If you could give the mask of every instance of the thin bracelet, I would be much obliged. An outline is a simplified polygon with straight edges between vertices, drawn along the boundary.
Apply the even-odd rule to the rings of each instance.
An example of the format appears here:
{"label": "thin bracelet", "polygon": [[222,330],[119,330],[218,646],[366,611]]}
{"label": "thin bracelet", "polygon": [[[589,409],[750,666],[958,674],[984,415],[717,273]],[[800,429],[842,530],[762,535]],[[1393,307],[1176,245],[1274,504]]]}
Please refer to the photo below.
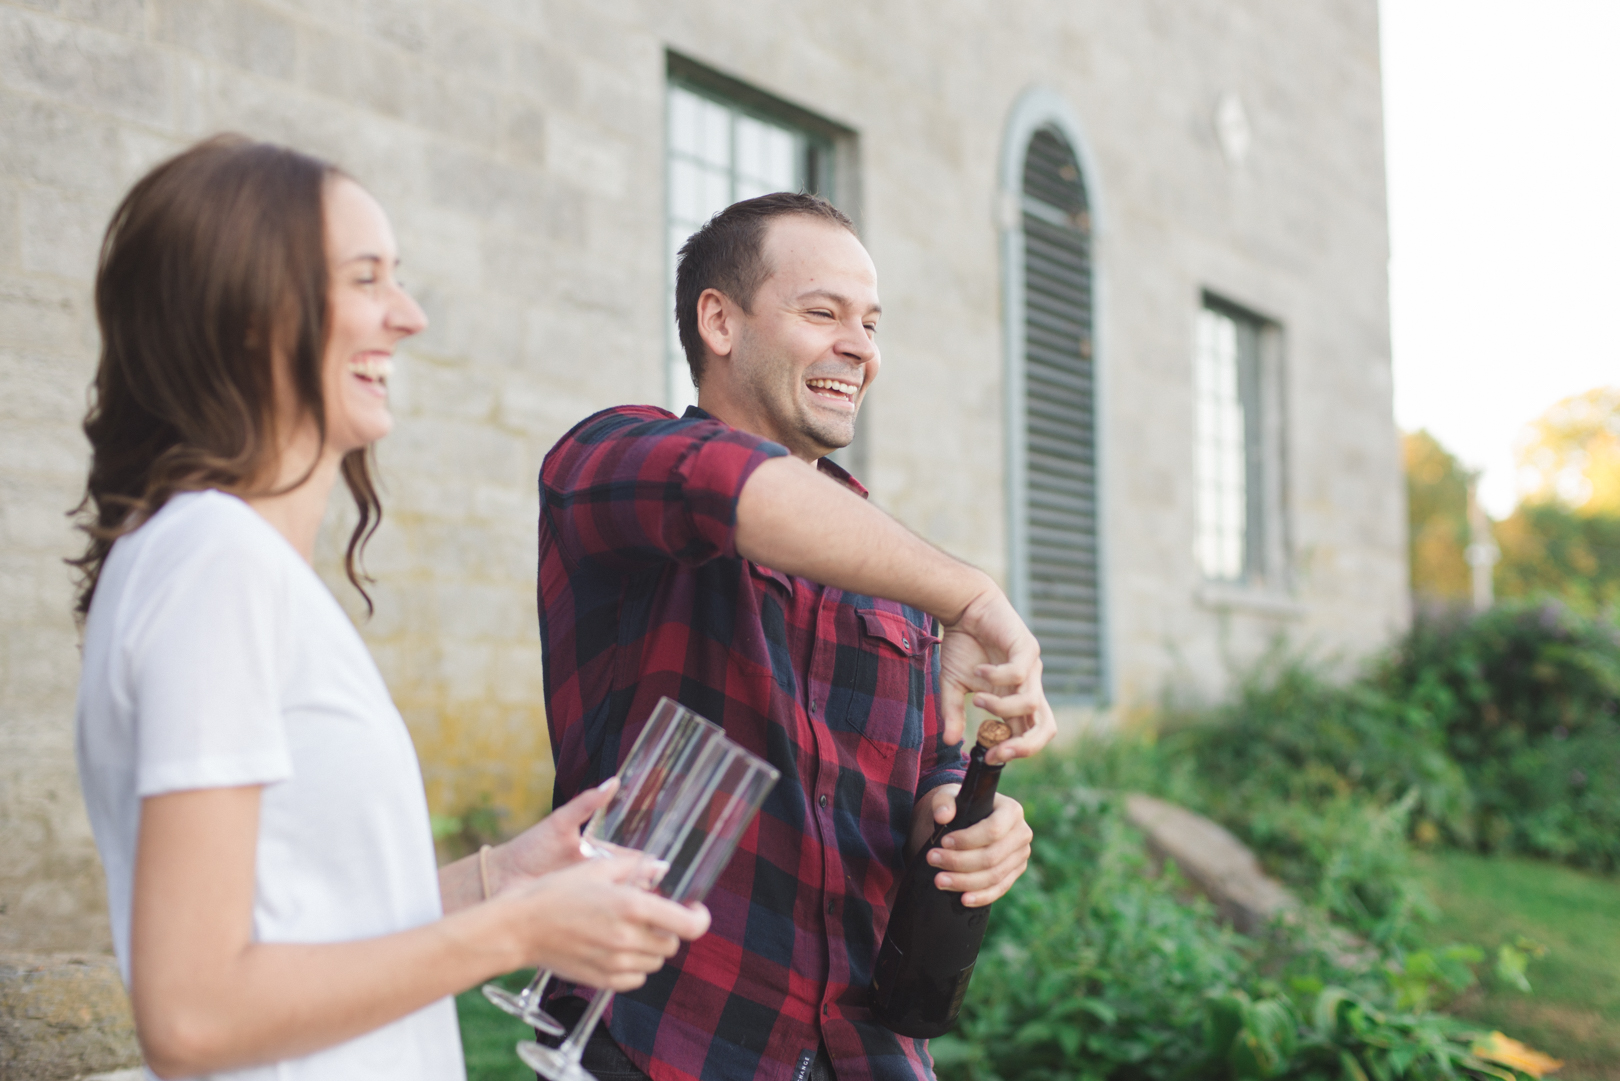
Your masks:
{"label": "thin bracelet", "polygon": [[491,844],[483,844],[480,849],[478,855],[479,870],[482,893],[482,899],[487,901],[490,897],[488,866],[488,855],[492,848]]}

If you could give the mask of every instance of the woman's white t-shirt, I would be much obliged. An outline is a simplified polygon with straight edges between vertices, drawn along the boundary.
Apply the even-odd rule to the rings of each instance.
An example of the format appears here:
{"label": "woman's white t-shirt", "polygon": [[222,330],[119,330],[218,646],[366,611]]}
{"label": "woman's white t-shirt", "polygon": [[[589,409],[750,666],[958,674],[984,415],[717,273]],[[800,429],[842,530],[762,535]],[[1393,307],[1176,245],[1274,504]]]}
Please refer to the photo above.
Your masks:
{"label": "woman's white t-shirt", "polygon": [[[408,732],[366,647],[331,593],[283,537],[244,502],[218,491],[175,495],[152,519],[114,544],[101,573],[85,629],[84,661],[77,708],[77,757],[89,815],[106,872],[114,944],[127,985],[133,874],[142,798],[182,790],[263,784],[252,922],[256,942],[317,943],[373,937],[420,926],[442,916],[436,869],[420,769]],[[454,1002],[447,998],[372,1033],[303,1058],[214,1076],[247,1081],[337,1079],[460,1080],[464,1070]]]}

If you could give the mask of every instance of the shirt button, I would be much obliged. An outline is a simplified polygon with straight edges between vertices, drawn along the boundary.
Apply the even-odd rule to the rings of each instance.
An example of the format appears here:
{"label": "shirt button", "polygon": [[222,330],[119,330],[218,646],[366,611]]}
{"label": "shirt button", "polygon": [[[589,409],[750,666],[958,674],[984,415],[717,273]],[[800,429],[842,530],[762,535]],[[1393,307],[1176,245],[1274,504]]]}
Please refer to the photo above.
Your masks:
{"label": "shirt button", "polygon": [[829,900],[827,904],[827,911],[829,915],[834,915],[837,903],[833,900]]}
{"label": "shirt button", "polygon": [[828,1016],[830,1013],[830,1004],[823,1002],[822,1011],[823,1016]]}
{"label": "shirt button", "polygon": [[822,808],[827,808],[829,801],[828,797],[825,793],[819,796],[819,803]]}
{"label": "shirt button", "polygon": [[907,648],[911,647],[910,646],[909,639],[905,637],[902,637],[902,645]]}

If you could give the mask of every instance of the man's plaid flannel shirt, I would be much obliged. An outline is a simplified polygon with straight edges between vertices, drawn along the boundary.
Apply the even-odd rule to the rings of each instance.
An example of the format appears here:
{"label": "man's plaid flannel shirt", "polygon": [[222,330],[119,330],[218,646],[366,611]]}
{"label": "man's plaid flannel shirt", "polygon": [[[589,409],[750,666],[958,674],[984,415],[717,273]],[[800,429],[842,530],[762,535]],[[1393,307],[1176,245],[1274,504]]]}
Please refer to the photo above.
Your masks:
{"label": "man's plaid flannel shirt", "polygon": [[[916,608],[820,586],[744,560],[735,551],[736,502],[753,469],[787,449],[690,408],[684,417],[644,406],[608,409],[576,425],[545,457],[540,480],[539,607],[557,805],[614,773],[659,697],[667,695],[723,726],[732,739],[769,760],[783,775],[707,900],[713,926],[637,991],[616,997],[607,1020],[616,1042],[655,1081],[791,1081],[823,1043],[841,1081],[914,1081],[933,1077],[925,1041],[902,1038],[868,1019],[868,984],[891,893],[901,872],[914,804],[927,790],[962,778],[960,747],[943,745],[937,699],[939,661],[934,621]],[[821,471],[866,494],[844,471],[824,460]]]}

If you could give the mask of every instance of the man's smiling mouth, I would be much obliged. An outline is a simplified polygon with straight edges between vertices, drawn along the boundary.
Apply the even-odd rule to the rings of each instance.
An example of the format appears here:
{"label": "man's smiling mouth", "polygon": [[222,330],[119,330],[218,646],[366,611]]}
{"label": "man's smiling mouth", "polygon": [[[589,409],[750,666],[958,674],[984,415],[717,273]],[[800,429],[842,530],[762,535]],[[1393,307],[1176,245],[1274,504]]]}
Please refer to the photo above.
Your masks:
{"label": "man's smiling mouth", "polygon": [[814,378],[806,381],[806,385],[815,393],[821,396],[844,402],[853,402],[855,396],[860,389],[859,385],[842,380],[827,378]]}

